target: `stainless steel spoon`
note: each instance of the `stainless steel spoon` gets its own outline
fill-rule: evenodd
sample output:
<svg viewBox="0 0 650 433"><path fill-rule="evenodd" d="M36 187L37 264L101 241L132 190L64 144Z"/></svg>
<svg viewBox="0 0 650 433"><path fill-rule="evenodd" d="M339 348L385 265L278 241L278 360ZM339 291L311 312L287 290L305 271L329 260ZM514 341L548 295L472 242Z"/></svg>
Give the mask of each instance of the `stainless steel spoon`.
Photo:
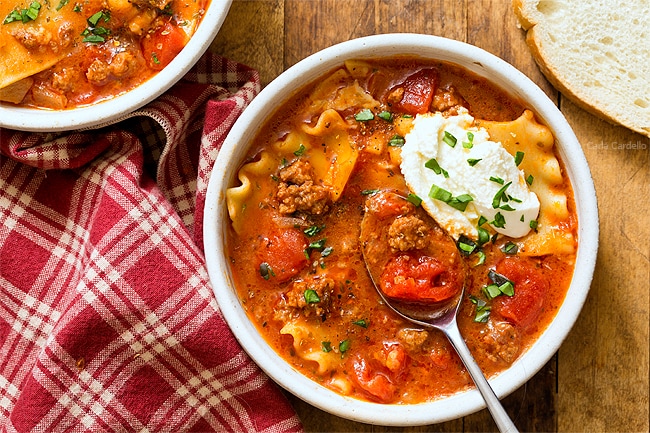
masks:
<svg viewBox="0 0 650 433"><path fill-rule="evenodd" d="M400 316L422 327L438 329L444 333L458 354L485 401L488 409L501 432L514 433L518 431L477 364L460 333L456 317L464 291L465 268L454 241L421 209L412 205L400 195L392 192L380 191L367 199L361 227L360 239L364 261L370 277L383 301ZM444 277L436 282L442 295L438 296L434 293L426 300L408 298L402 295L390 296L382 290L381 275L390 259L397 254L408 254L410 243L422 255L433 257L453 271L451 276ZM399 218L416 218L423 223L416 228L411 224L411 236L405 236L401 239L390 233L390 225ZM418 244L418 238L423 241Z"/></svg>

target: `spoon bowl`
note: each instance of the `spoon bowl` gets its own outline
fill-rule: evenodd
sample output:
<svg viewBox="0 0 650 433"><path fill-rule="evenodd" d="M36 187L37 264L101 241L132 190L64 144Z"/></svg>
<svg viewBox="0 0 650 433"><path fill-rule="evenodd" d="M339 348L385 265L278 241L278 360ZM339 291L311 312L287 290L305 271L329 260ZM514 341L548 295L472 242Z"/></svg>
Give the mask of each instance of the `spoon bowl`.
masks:
<svg viewBox="0 0 650 433"><path fill-rule="evenodd" d="M368 197L361 225L360 240L363 258L371 280L385 304L403 318L422 327L437 329L444 333L458 354L481 394L500 431L513 433L518 431L479 367L460 333L457 323L457 313L463 296L466 272L464 263L453 239L442 230L422 209L395 192L380 191ZM404 267L395 269L397 262ZM400 260L401 256L409 258Z"/></svg>

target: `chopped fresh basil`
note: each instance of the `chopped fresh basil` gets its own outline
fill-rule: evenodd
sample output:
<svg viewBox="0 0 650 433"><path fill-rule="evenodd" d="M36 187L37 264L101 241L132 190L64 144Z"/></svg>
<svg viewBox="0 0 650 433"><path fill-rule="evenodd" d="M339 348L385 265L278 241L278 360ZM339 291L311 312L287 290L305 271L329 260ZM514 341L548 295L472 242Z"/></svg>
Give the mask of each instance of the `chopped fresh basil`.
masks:
<svg viewBox="0 0 650 433"><path fill-rule="evenodd" d="M104 13L103 11L99 11L94 14L87 19L87 21L92 27L96 27L99 21L104 17L106 22L107 20L108 22L108 18L106 18Z"/></svg>
<svg viewBox="0 0 650 433"><path fill-rule="evenodd" d="M332 351L331 342L329 341L322 341L321 344L322 351L327 353Z"/></svg>
<svg viewBox="0 0 650 433"><path fill-rule="evenodd" d="M508 182L508 183L502 186L497 192L494 197L492 201L492 205L494 209L499 208L501 201L505 201L504 202L508 201L507 196L505 192L507 189L512 183L513 182Z"/></svg>
<svg viewBox="0 0 650 433"><path fill-rule="evenodd" d="M317 240L319 241L311 242L308 246L308 248L314 250L323 250L326 240L324 237L323 239Z"/></svg>
<svg viewBox="0 0 650 433"><path fill-rule="evenodd" d="M505 283L510 281L508 278L501 274L500 274L493 270L488 271L488 276L491 281L496 284L499 285L505 284Z"/></svg>
<svg viewBox="0 0 650 433"><path fill-rule="evenodd" d="M81 42L94 43L103 43L106 39L105 37L111 35L110 29L105 28L98 25L101 20L108 22L110 18L110 13L105 11L97 12L87 19L89 26L82 33L83 38ZM154 62L156 61L157 57L154 57Z"/></svg>
<svg viewBox="0 0 650 433"><path fill-rule="evenodd" d="M478 236L478 241L477 241L479 245L482 245L486 243L490 240L490 235L488 231L484 228L480 227L477 228Z"/></svg>
<svg viewBox="0 0 650 433"><path fill-rule="evenodd" d="M439 164L435 158L432 158L425 163L425 167L434 171L434 173L438 174L439 175L441 174L446 178L450 177L447 171L441 168Z"/></svg>
<svg viewBox="0 0 650 433"><path fill-rule="evenodd" d="M27 8L16 10L11 11L4 19L3 24L8 24L12 22L20 21L24 23L35 20L38 16L39 12L41 8L41 4L37 1L33 1Z"/></svg>
<svg viewBox="0 0 650 433"><path fill-rule="evenodd" d="M529 224L530 228L534 230L537 230L538 226L538 221L536 220L531 220Z"/></svg>
<svg viewBox="0 0 650 433"><path fill-rule="evenodd" d="M492 175L489 179L489 180L497 183L503 185L505 182L502 178L493 176Z"/></svg>
<svg viewBox="0 0 650 433"><path fill-rule="evenodd" d="M152 53L152 59L154 64L160 64L160 61L157 55L157 53L153 52Z"/></svg>
<svg viewBox="0 0 650 433"><path fill-rule="evenodd" d="M57 11L60 10L69 3L69 0L60 0L60 1L56 8Z"/></svg>
<svg viewBox="0 0 650 433"><path fill-rule="evenodd" d="M412 193L409 193L406 199L411 203L417 207L418 207L421 205L422 201L422 199L416 195Z"/></svg>
<svg viewBox="0 0 650 433"><path fill-rule="evenodd" d="M510 281L507 282L499 286L499 291L500 289L501 293L507 296L513 296L514 294L514 283Z"/></svg>
<svg viewBox="0 0 650 433"><path fill-rule="evenodd" d="M294 150L293 154L298 157L303 156L306 150L306 147L302 144L300 144L299 148L295 151Z"/></svg>
<svg viewBox="0 0 650 433"><path fill-rule="evenodd" d="M483 159L475 159L471 158L473 159L467 159L467 163L471 166L473 167L474 166Z"/></svg>
<svg viewBox="0 0 650 433"><path fill-rule="evenodd" d="M326 240L325 238L324 238L317 241L311 242L304 251L304 254L308 261L310 258L311 252L315 250L320 252L324 251Z"/></svg>
<svg viewBox="0 0 650 433"><path fill-rule="evenodd" d="M326 257L330 255L333 251L333 247L331 246L327 246L329 247L325 247L321 252L321 257Z"/></svg>
<svg viewBox="0 0 650 433"><path fill-rule="evenodd" d="M508 242L501 247L501 251L505 253L506 254L512 255L517 253L518 251L518 247L515 243L511 242Z"/></svg>
<svg viewBox="0 0 650 433"><path fill-rule="evenodd" d="M387 111L382 111L376 116L383 120L390 122L393 120L393 116L391 112Z"/></svg>
<svg viewBox="0 0 650 433"><path fill-rule="evenodd" d="M350 341L348 339L341 341L339 344L339 350L341 353L342 354L348 351L350 347Z"/></svg>
<svg viewBox="0 0 650 433"><path fill-rule="evenodd" d="M502 214L498 211L494 219L490 224L494 226L496 228L505 228L506 221Z"/></svg>
<svg viewBox="0 0 650 433"><path fill-rule="evenodd" d="M499 206L499 209L506 211L515 211L515 209L509 205L507 204Z"/></svg>
<svg viewBox="0 0 650 433"><path fill-rule="evenodd" d="M364 108L355 115L355 120L362 122L367 121L373 120L374 119L374 115L370 109L366 108Z"/></svg>
<svg viewBox="0 0 650 433"><path fill-rule="evenodd" d="M501 295L501 291L499 290L499 286L495 284L489 284L491 285L484 286L482 289L484 295L490 300L500 295Z"/></svg>
<svg viewBox="0 0 650 433"><path fill-rule="evenodd" d="M518 151L517 151L515 156L514 158L516 166L519 166L520 164L523 160L524 156L524 152Z"/></svg>
<svg viewBox="0 0 650 433"><path fill-rule="evenodd" d="M461 235L458 240L457 243L457 247L461 253L467 256L474 252L477 247L476 243L474 242L470 239L463 235Z"/></svg>
<svg viewBox="0 0 650 433"><path fill-rule="evenodd" d="M488 221L485 217L481 215L479 218L477 226L479 227L486 223Z"/></svg>
<svg viewBox="0 0 650 433"><path fill-rule="evenodd" d="M379 192L381 190L377 189L366 189L368 190L363 190L361 191L361 195L373 195Z"/></svg>
<svg viewBox="0 0 650 433"><path fill-rule="evenodd" d="M486 255L485 254L482 250L478 250L477 252L478 260L476 264L473 266L478 266L484 264L486 259Z"/></svg>
<svg viewBox="0 0 650 433"><path fill-rule="evenodd" d="M317 226L318 225L313 225L302 231L304 232L306 236L310 237L314 236L320 232L324 229L325 229L325 225Z"/></svg>
<svg viewBox="0 0 650 433"><path fill-rule="evenodd" d="M508 279L504 276L495 272L493 269L488 272L488 276L494 283L481 288L483 292L488 299L492 299L500 295L513 296L515 287L513 282Z"/></svg>
<svg viewBox="0 0 650 433"><path fill-rule="evenodd" d="M467 132L467 135L468 141L463 141L462 143L463 147L469 149L473 147L473 143L474 135L472 132Z"/></svg>
<svg viewBox="0 0 650 433"><path fill-rule="evenodd" d="M526 179L526 182L530 187L533 183L534 179L533 175L528 175Z"/></svg>
<svg viewBox="0 0 650 433"><path fill-rule="evenodd" d="M457 138L453 135L447 131L444 131L443 141L451 147L455 147L457 143Z"/></svg>
<svg viewBox="0 0 650 433"><path fill-rule="evenodd" d="M488 321L490 314L491 307L485 301L474 296L470 295L469 299L476 307L474 322L484 323Z"/></svg>
<svg viewBox="0 0 650 433"><path fill-rule="evenodd" d="M448 191L441 188L434 184L431 187L429 194L429 197L442 201L446 203L452 198L452 194Z"/></svg>
<svg viewBox="0 0 650 433"><path fill-rule="evenodd" d="M468 194L463 194L456 197L452 197L447 203L449 205L462 212L466 211L467 205L474 199Z"/></svg>
<svg viewBox="0 0 650 433"><path fill-rule="evenodd" d="M82 39L82 42L91 43L101 43L105 42L105 38L103 36L97 35L89 34Z"/></svg>
<svg viewBox="0 0 650 433"><path fill-rule="evenodd" d="M266 262L264 262L260 264L259 269L260 274L265 280L269 280L271 276L275 276L275 274L273 270L270 265Z"/></svg>
<svg viewBox="0 0 650 433"><path fill-rule="evenodd" d="M393 147L402 147L405 143L405 138L397 134L390 138L388 142L388 146Z"/></svg>
<svg viewBox="0 0 650 433"><path fill-rule="evenodd" d="M312 289L306 289L304 293L304 298L306 303L308 304L312 304L320 302L320 298L316 292Z"/></svg>
<svg viewBox="0 0 650 433"><path fill-rule="evenodd" d="M368 328L369 322L368 324L368 320L364 319L360 319L352 322L355 325L359 326L363 328Z"/></svg>
<svg viewBox="0 0 650 433"><path fill-rule="evenodd" d="M473 198L468 194L462 194L454 198L450 192L434 184L433 184L429 192L429 196L433 199L439 200L444 202L453 207L461 212L465 210L469 202L473 201Z"/></svg>

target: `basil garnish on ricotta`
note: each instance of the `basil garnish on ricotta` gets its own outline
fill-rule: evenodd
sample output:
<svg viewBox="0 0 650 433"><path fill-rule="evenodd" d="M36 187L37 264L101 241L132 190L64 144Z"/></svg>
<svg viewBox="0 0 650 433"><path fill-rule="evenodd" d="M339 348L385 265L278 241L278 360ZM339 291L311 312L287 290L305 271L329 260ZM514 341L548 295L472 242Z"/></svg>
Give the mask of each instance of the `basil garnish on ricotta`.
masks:
<svg viewBox="0 0 650 433"><path fill-rule="evenodd" d="M475 240L482 236L478 233L479 220L482 216L495 232L514 238L523 237L531 231L530 221L537 220L540 206L538 198L529 188L530 181L518 167L524 156L522 152L512 155L499 143L491 140L486 130L477 126L472 116L464 109L456 116L445 117L440 113L429 113L417 115L401 149L402 161L400 167L410 191L422 199L422 205L433 218L456 239L463 235ZM463 146L455 146L458 141L462 142Z"/></svg>

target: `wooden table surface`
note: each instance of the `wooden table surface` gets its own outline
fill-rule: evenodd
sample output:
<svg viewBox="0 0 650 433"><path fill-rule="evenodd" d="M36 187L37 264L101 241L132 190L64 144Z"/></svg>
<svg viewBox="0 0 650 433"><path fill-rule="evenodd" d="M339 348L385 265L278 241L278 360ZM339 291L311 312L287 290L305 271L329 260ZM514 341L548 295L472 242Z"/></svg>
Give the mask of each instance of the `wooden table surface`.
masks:
<svg viewBox="0 0 650 433"><path fill-rule="evenodd" d="M518 28L508 0L234 0L228 16L211 49L220 55L258 69L264 86L287 68L316 51L345 40L379 33L410 32L438 35L474 44L508 61L537 83L558 105L576 132L588 160L597 191L600 219L600 248L594 279L589 296L579 319L558 352L538 374L502 402L521 431L569 432L649 432L649 383L650 203L650 139L604 122L580 109L563 97L547 82L534 62L525 43L523 31ZM308 432L363 432L496 431L495 427L486 409L461 419L436 425L400 428L361 424L327 414L294 397L289 396Z"/></svg>

